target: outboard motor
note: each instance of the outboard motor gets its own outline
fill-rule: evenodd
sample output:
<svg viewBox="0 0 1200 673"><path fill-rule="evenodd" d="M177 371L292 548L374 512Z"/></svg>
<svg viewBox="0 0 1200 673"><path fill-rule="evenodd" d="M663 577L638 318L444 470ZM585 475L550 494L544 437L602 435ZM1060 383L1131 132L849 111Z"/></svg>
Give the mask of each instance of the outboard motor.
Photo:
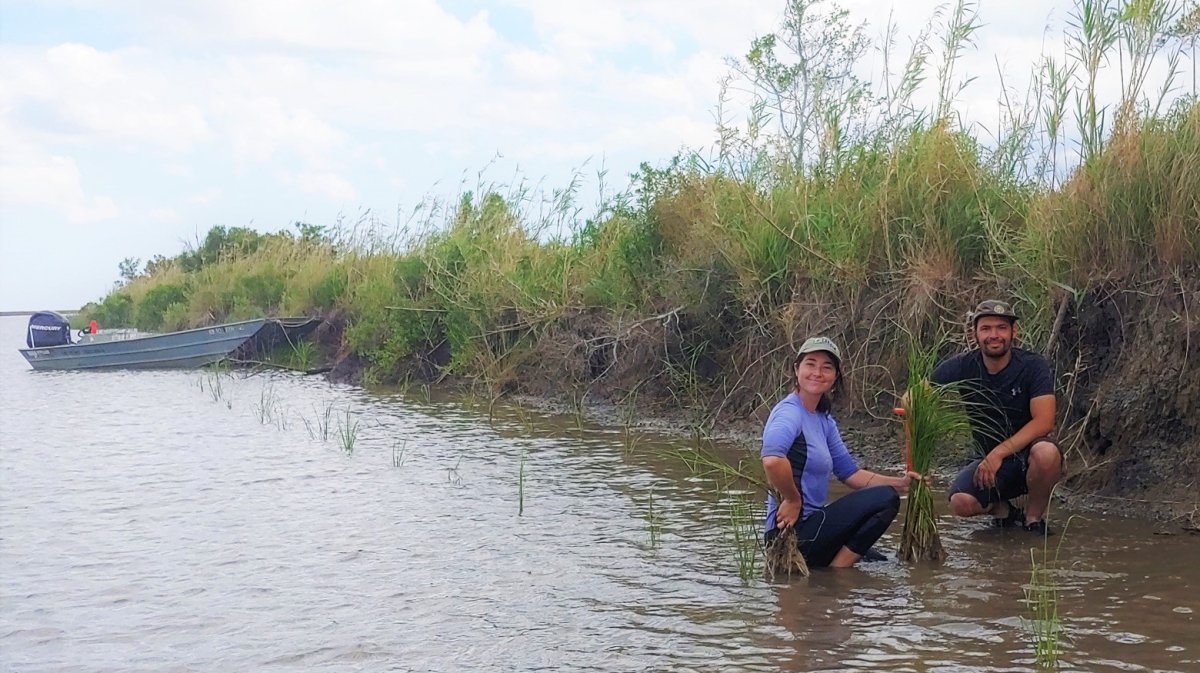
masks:
<svg viewBox="0 0 1200 673"><path fill-rule="evenodd" d="M29 320L27 332L27 347L32 348L65 345L71 344L69 320L57 312L49 311L42 311L32 314Z"/></svg>

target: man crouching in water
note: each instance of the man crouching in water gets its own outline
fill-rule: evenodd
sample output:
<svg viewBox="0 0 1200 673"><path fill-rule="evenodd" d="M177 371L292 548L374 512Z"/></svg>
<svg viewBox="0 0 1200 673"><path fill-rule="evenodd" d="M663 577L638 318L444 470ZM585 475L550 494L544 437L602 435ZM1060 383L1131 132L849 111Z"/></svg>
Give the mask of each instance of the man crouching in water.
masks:
<svg viewBox="0 0 1200 673"><path fill-rule="evenodd" d="M1061 476L1062 453L1050 436L1055 424L1056 403L1053 381L1047 361L1038 354L1013 346L1017 336L1017 317L1008 302L989 300L980 303L969 318L977 349L951 357L936 367L931 378L937 384L959 383L971 423L976 452L980 457L959 472L949 492L952 511L962 518L990 514L994 525L1003 527L1020 526L1028 531L1048 535L1045 518L1051 492ZM1011 504L1010 499L1028 493L1025 511Z"/></svg>

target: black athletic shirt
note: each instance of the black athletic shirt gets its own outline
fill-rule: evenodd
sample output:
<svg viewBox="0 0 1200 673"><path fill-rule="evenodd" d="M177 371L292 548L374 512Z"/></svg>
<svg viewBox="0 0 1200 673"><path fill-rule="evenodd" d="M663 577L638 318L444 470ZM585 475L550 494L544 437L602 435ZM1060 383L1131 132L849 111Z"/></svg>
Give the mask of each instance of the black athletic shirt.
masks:
<svg viewBox="0 0 1200 673"><path fill-rule="evenodd" d="M1041 355L1019 348L1013 348L1011 361L1004 369L994 375L989 373L984 365L982 353L978 349L951 357L937 366L931 377L933 382L939 384L961 383L962 396L969 404L968 410L978 455L982 457L1004 440L1012 436L1031 420L1030 400L1037 397L1054 394L1054 384L1047 361Z"/></svg>

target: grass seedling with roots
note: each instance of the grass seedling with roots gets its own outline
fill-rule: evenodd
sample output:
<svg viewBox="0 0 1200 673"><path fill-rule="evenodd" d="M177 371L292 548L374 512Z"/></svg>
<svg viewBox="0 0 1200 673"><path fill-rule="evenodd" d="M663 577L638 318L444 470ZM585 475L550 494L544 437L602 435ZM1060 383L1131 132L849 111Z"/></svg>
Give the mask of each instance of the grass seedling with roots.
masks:
<svg viewBox="0 0 1200 673"><path fill-rule="evenodd" d="M923 349L915 344L909 350L909 384L901 408L906 446L906 469L928 476L940 442L970 435L971 426L962 401L952 387L935 385L929 382L938 348ZM906 561L942 561L945 555L938 532L931 488L926 481L914 481L909 490L899 552L900 558Z"/></svg>
<svg viewBox="0 0 1200 673"><path fill-rule="evenodd" d="M766 546L764 564L765 576L771 581L786 578L790 580L793 576L802 578L811 575L806 560L799 549L799 544L794 525L781 530L777 536Z"/></svg>

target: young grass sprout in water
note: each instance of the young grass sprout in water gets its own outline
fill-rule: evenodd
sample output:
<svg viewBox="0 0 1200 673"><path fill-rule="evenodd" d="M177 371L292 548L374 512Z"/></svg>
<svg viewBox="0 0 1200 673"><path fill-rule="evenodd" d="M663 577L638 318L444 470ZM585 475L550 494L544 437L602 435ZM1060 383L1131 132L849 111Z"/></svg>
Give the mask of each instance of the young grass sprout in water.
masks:
<svg viewBox="0 0 1200 673"><path fill-rule="evenodd" d="M1031 548L1031 571L1029 583L1023 588L1028 616L1022 620L1032 636L1035 660L1038 665L1045 668L1057 668L1060 655L1062 651L1063 629L1058 610L1059 588L1056 582L1062 571L1059 567L1060 549L1071 519L1067 520L1051 558L1047 537L1043 537L1043 544L1040 551L1036 548Z"/></svg>
<svg viewBox="0 0 1200 673"><path fill-rule="evenodd" d="M584 428L584 413L587 391L573 390L571 396L571 404L572 414L575 422L576 428L581 433Z"/></svg>
<svg viewBox="0 0 1200 673"><path fill-rule="evenodd" d="M206 372L198 381L199 388L203 391L207 390L213 401L214 402L224 402L228 410L232 408L232 401L223 384L223 373L219 370Z"/></svg>
<svg viewBox="0 0 1200 673"><path fill-rule="evenodd" d="M348 454L353 452L355 444L357 440L359 425L358 420L353 417L351 410L347 407L344 420L338 419L338 434L343 451Z"/></svg>
<svg viewBox="0 0 1200 673"><path fill-rule="evenodd" d="M623 447L626 455L630 455L634 453L641 441L641 437L633 432L629 426L625 426L622 430L622 437Z"/></svg>
<svg viewBox="0 0 1200 673"><path fill-rule="evenodd" d="M736 465L729 463L707 447L704 440L697 439L692 448L671 450L671 452L686 465L691 473L697 477L713 479L718 491L725 490L734 484L755 486L764 490L769 487L761 471L754 469L756 460L750 455L739 459Z"/></svg>
<svg viewBox="0 0 1200 673"><path fill-rule="evenodd" d="M929 383L938 350L936 345L925 350L914 342L909 351L909 385L901 408L906 446L906 461L908 469L927 476L933 466L939 444L952 439L969 437L971 428L963 403L952 388ZM911 562L923 560L938 562L944 559L944 551L938 533L932 493L929 484L923 481L912 483L908 496L899 554L901 559Z"/></svg>
<svg viewBox="0 0 1200 673"><path fill-rule="evenodd" d="M462 483L461 475L459 472L459 468L463 457L460 455L454 466L447 468L447 478L448 482L457 487L461 487Z"/></svg>
<svg viewBox="0 0 1200 673"><path fill-rule="evenodd" d="M661 536L662 530L661 518L655 508L653 491L649 491L648 497L647 508L644 517L646 522L650 545L652 547L657 547Z"/></svg>
<svg viewBox="0 0 1200 673"><path fill-rule="evenodd" d="M406 458L406 440L398 440L392 444L392 466L395 468L399 468L403 466Z"/></svg>
<svg viewBox="0 0 1200 673"><path fill-rule="evenodd" d="M526 462L525 455L522 454L519 465L518 486L518 515L522 517L523 513L525 496L525 466Z"/></svg>
<svg viewBox="0 0 1200 673"><path fill-rule="evenodd" d="M331 435L332 421L332 414L333 402L327 402L322 409L313 408L316 413L314 422L310 422L306 417L302 419L309 434L311 439L319 439L324 442L328 441Z"/></svg>
<svg viewBox="0 0 1200 673"><path fill-rule="evenodd" d="M259 420L261 424L274 423L276 420L278 402L273 385L266 385L260 392L260 401L254 407Z"/></svg>
<svg viewBox="0 0 1200 673"><path fill-rule="evenodd" d="M756 523L757 518L747 498L742 494L732 494L728 502L728 530L733 553L738 566L739 576L744 583L750 583L754 578L760 549Z"/></svg>
<svg viewBox="0 0 1200 673"><path fill-rule="evenodd" d="M696 437L692 448L675 450L675 454L696 477L712 478L718 493L726 491L733 487L765 490L768 486L761 471L753 469L754 461L752 456L741 458L735 466L717 455L703 439ZM734 493L729 501L728 531L741 579L748 583L756 571L757 559L760 549L756 520L760 519L743 495ZM793 532L789 529L775 539L773 544L766 549L764 565L768 578L796 575L802 577L809 575L805 560L799 551Z"/></svg>

